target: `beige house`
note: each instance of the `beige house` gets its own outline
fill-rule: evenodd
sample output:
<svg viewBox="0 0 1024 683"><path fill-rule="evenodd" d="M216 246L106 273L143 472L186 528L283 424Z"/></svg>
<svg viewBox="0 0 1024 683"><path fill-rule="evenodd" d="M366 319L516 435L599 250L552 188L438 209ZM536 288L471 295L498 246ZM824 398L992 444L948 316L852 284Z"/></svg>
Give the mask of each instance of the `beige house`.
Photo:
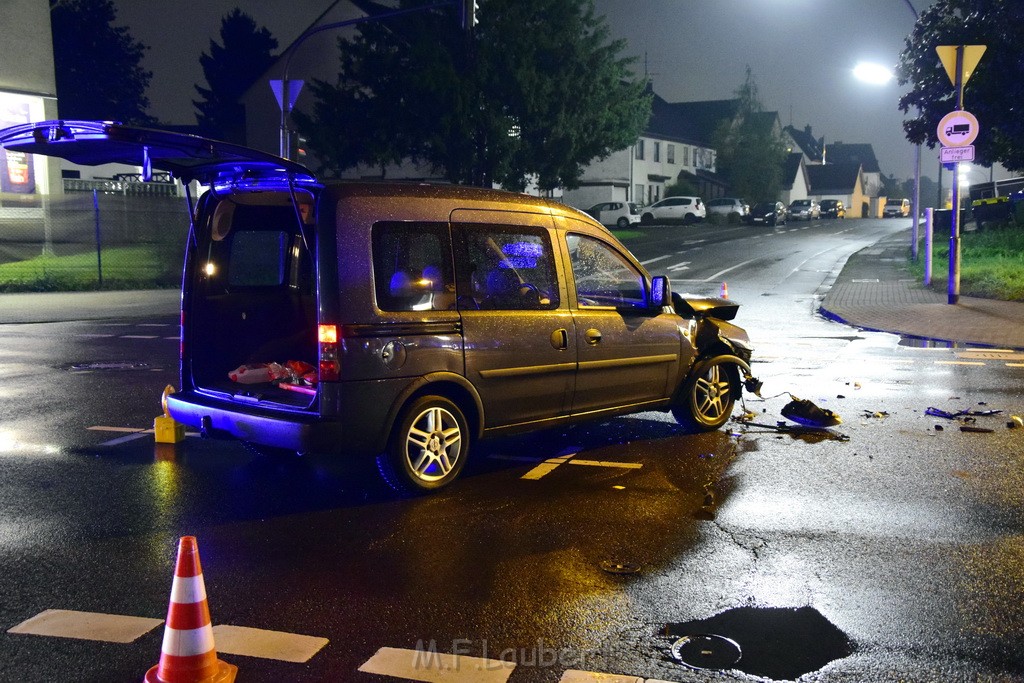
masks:
<svg viewBox="0 0 1024 683"><path fill-rule="evenodd" d="M872 199L864 190L862 169L859 163L832 163L823 165L812 165L807 167L807 173L810 184L812 196L819 201L823 199L836 199L842 201L847 211L847 218L870 217Z"/></svg>

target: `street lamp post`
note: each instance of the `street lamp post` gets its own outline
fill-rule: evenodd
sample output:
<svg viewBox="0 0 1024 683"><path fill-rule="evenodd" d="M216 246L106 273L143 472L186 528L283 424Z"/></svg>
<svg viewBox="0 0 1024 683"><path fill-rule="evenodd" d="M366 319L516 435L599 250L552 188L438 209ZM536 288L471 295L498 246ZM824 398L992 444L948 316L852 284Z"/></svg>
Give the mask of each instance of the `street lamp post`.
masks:
<svg viewBox="0 0 1024 683"><path fill-rule="evenodd" d="M918 258L919 227L920 209L921 143L918 143L915 148L915 174L913 208L913 213L914 217L912 226L911 249L911 254L912 260L916 262ZM904 1L914 16L915 20L915 25L919 18L919 14L909 0ZM920 116L920 107L918 111Z"/></svg>
<svg viewBox="0 0 1024 683"><path fill-rule="evenodd" d="M306 40L322 32L373 21L378 21L413 13L451 6L461 2L461 18L464 29L468 31L477 23L476 13L478 9L476 0L439 0L431 4L384 12L373 15L313 27L299 36L289 48L285 59L281 87L281 112L279 136L279 155L287 159L291 158L290 134L288 123L291 111L292 99L290 91L291 82L289 76L292 57Z"/></svg>

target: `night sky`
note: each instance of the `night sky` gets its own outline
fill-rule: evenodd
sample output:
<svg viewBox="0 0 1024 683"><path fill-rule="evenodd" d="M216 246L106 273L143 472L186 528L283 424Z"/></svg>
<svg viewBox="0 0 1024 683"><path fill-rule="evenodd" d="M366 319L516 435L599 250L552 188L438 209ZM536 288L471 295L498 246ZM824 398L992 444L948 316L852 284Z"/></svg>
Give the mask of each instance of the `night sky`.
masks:
<svg viewBox="0 0 1024 683"><path fill-rule="evenodd" d="M894 66L915 20L905 0L595 0L596 13L606 15L613 37L627 40L626 53L637 57L637 72L649 74L656 92L670 102L732 98L750 66L766 109L778 111L782 125L811 126L813 134L827 142L872 143L883 173L905 179L913 176L913 147L903 136L897 101L902 90L894 83L875 87L855 80L851 72L858 60L868 60ZM117 24L127 26L135 39L151 46L143 65L154 73L149 91L150 113L166 123L195 124L193 83L205 84L198 58L219 35L220 19L236 5L270 30L282 49L330 4L330 0L210 0L180 4L189 11L168 12L166 0L114 0L119 10ZM938 152L923 148L922 172L935 178ZM922 13L934 0L910 0L917 11ZM479 0L485 14L487 0Z"/></svg>

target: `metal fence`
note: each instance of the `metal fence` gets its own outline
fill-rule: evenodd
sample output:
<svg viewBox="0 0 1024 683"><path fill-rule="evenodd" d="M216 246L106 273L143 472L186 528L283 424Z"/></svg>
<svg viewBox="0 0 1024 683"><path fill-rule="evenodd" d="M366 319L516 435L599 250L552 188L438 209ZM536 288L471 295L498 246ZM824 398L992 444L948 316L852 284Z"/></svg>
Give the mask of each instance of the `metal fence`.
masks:
<svg viewBox="0 0 1024 683"><path fill-rule="evenodd" d="M174 185L109 181L89 181L65 179L65 195L0 199L0 291L56 291L179 287L188 226L187 201L178 195Z"/></svg>

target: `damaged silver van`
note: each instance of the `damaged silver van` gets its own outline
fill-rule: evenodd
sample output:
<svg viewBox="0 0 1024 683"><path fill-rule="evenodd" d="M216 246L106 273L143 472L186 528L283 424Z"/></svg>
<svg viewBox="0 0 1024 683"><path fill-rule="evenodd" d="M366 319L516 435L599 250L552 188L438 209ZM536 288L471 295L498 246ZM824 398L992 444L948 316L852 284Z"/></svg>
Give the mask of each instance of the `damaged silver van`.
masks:
<svg viewBox="0 0 1024 683"><path fill-rule="evenodd" d="M208 437L240 440L255 448L374 456L385 479L400 492L417 493L441 488L459 476L477 439L647 410L669 411L689 430L713 430L727 422L742 388L754 389L747 335L731 322L739 305L726 300L672 295L666 277L652 277L611 233L586 214L545 198L461 186L372 182L320 182L303 166L262 152L187 135L100 122L52 121L0 130L0 143L6 149L62 157L83 165L118 162L142 166L144 178L157 169L207 187L198 200L188 197L190 227L182 285L180 390L167 398L170 415Z"/></svg>

